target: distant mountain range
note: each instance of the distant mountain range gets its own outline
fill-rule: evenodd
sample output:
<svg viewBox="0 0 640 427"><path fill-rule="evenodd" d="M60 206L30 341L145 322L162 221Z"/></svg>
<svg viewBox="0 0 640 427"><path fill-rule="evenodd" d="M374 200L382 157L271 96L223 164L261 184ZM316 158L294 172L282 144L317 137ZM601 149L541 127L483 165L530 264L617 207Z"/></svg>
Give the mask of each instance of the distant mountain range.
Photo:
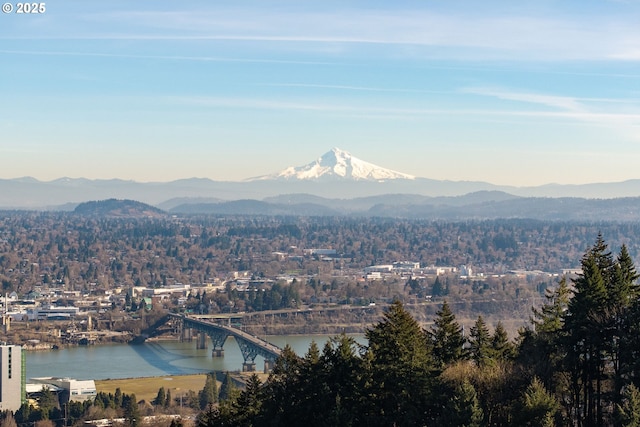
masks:
<svg viewBox="0 0 640 427"><path fill-rule="evenodd" d="M307 195L292 195L269 198L261 201L255 200L247 200L212 203L184 204L173 207L169 212L177 214L226 214L314 216L356 216L443 220L476 220L506 218L524 218L540 220L567 221L640 221L640 197L607 199L521 197L502 192L489 192L483 191L455 197L431 197L416 195L384 195L350 199L328 199Z"/></svg>
<svg viewBox="0 0 640 427"><path fill-rule="evenodd" d="M140 182L120 180L98 180L63 178L46 182L32 178L0 179L0 209L72 210L82 202L112 199L131 199L154 206L166 212L193 213L234 213L321 215L363 215L442 218L529 217L553 219L607 219L640 220L640 179L614 183L597 183L581 185L564 185L552 184L535 187L500 186L484 182L433 180L390 170L356 158L346 151L334 148L314 161L299 167L291 167L273 174L235 182L195 178L166 182Z"/></svg>
<svg viewBox="0 0 640 427"><path fill-rule="evenodd" d="M626 222L637 221L640 216L640 198L596 199L572 198L524 198L500 192L477 192L463 196L434 198L415 195L387 195L350 199L328 199L307 195L295 195L276 197L265 200L246 200L191 203L180 204L165 211L137 201L113 199L80 203L73 211L76 215L104 217L165 217L171 214L180 215L205 214L210 215L312 216L390 217L411 219L454 220L515 219L513 218L558 221L615 221Z"/></svg>

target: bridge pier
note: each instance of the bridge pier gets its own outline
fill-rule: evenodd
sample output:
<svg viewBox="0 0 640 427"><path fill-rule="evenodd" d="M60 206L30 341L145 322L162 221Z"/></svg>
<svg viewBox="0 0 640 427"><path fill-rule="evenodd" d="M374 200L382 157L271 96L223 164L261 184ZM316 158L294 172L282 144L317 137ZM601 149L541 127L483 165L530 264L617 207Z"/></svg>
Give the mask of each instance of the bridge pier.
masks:
<svg viewBox="0 0 640 427"><path fill-rule="evenodd" d="M229 334L228 332L217 330L207 330L206 333L210 338L212 342L212 357L224 357L224 352L223 347L226 340ZM205 333L203 330L203 334Z"/></svg>
<svg viewBox="0 0 640 427"><path fill-rule="evenodd" d="M255 372L256 370L256 364L252 361L250 362L244 362L242 367L242 371L245 372Z"/></svg>
<svg viewBox="0 0 640 427"><path fill-rule="evenodd" d="M191 328L185 327L183 325L182 330L180 336L180 341L183 342L188 342L192 341L193 337L193 331Z"/></svg>
<svg viewBox="0 0 640 427"><path fill-rule="evenodd" d="M205 349L207 348L207 344L206 340L207 334L201 331L198 334L196 345L196 349Z"/></svg>
<svg viewBox="0 0 640 427"><path fill-rule="evenodd" d="M275 362L274 360L270 360L265 358L264 361L264 373L266 374L271 372L275 366Z"/></svg>

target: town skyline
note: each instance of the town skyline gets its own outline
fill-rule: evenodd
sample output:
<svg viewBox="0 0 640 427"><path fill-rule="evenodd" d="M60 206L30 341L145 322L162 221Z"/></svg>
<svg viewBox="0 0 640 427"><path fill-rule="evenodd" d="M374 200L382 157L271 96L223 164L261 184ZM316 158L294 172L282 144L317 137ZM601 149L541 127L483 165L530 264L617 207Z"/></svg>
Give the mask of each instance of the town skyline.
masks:
<svg viewBox="0 0 640 427"><path fill-rule="evenodd" d="M640 11L638 2L610 1L564 2L532 1L509 5L496 1L478 5L469 1L442 4L406 1L395 4L372 2L275 3L247 2L134 3L117 1L101 4L77 2L47 3L45 13L24 15L9 12L0 16L0 78L3 96L0 102L1 180L29 176L45 182L63 177L164 182L193 177L236 182L308 163L332 147L340 147L369 162L411 175L438 180L476 181L515 186L617 182L640 178L635 166L640 162L640 101L637 66L640 59L640 35L635 27Z"/></svg>

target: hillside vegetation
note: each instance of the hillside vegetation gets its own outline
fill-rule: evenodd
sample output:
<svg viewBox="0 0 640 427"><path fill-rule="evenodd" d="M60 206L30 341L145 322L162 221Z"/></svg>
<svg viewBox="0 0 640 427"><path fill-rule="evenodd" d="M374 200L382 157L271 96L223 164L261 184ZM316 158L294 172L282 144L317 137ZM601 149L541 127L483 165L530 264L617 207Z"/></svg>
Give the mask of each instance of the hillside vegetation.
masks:
<svg viewBox="0 0 640 427"><path fill-rule="evenodd" d="M255 377L247 382L246 389L233 398L221 403L219 409L201 413L199 425L287 425L452 426L636 426L640 421L640 367L639 359L640 301L639 275L624 246L616 256L612 255L602 237L581 257L581 272L571 285L564 279L546 295L546 302L534 315L529 326L521 330L517 340L511 341L500 323L491 331L482 316L478 317L467 336L446 302L437 313L432 327L423 329L400 302L393 303L380 321L367 329L368 346L362 346L344 334L328 342L321 350L313 343L304 357L298 357L288 347L284 350L268 380L263 384Z"/></svg>

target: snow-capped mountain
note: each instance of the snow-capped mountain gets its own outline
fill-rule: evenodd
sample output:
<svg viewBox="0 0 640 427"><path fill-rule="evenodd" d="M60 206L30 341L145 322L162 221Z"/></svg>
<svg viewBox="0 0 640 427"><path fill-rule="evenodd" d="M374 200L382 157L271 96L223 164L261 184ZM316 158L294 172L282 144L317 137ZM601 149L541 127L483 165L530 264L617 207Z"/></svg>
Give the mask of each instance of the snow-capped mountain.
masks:
<svg viewBox="0 0 640 427"><path fill-rule="evenodd" d="M62 178L47 182L28 177L12 179L0 179L0 209L23 209L72 210L81 202L114 199L129 199L169 209L178 205L222 204L228 201L245 201L219 213L257 213L246 206L246 200L262 201L267 198L284 197L275 201L280 206L269 210L262 205L262 213L281 214L288 211L282 206L305 205L304 215L328 212L314 197L335 200L330 209L340 206L349 211L367 208L368 198L384 196L383 202L371 198L375 204L387 204L395 206L424 204L418 197L458 197L477 192L503 192L513 196L557 198L561 197L610 199L617 198L628 198L627 214L640 211L640 179L614 183L597 183L581 185L548 185L536 187L523 187L503 186L477 181L450 181L416 177L377 166L354 157L346 151L335 148L313 162L301 167L291 167L274 174L241 181L215 181L205 178L187 178L174 181L145 183L118 179L93 180L84 178ZM523 205L516 211L498 211L505 217L523 217L531 207ZM356 199L357 209L345 208L347 199ZM402 211L389 208L386 214L402 216ZM490 202L504 201L491 195ZM557 209L549 204L541 204L546 209ZM428 216L430 207L426 207L423 214ZM583 206L582 212L591 209Z"/></svg>
<svg viewBox="0 0 640 427"><path fill-rule="evenodd" d="M313 162L303 166L297 167L291 166L280 172L272 174L249 179L249 181L258 180L271 180L275 179L294 180L320 180L340 178L345 178L357 181L382 181L402 179L409 180L415 180L414 176L384 168L362 160L355 157L348 152L338 148L334 148Z"/></svg>

